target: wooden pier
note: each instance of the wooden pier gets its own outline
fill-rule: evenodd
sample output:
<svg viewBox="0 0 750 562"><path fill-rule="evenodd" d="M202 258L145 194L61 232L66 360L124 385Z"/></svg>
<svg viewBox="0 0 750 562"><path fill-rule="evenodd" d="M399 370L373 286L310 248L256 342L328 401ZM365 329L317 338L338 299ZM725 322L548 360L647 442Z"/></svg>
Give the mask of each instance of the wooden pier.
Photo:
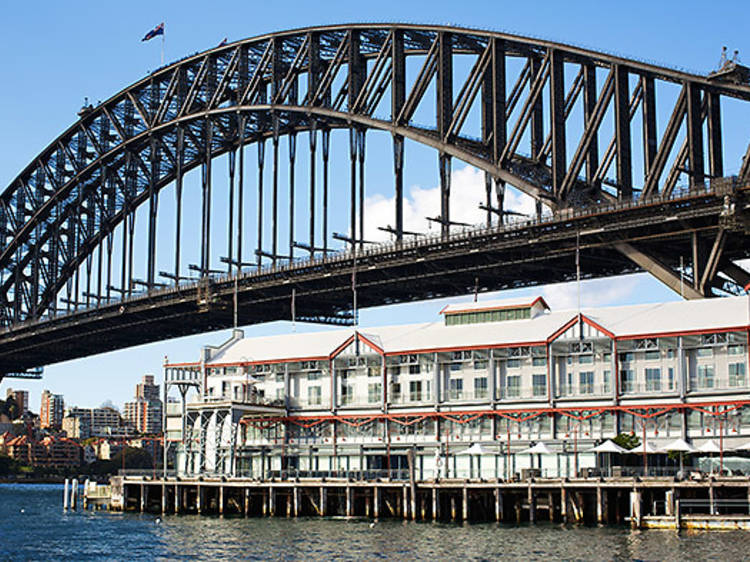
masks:
<svg viewBox="0 0 750 562"><path fill-rule="evenodd" d="M119 476L112 478L110 509L165 514L190 514L247 517L278 516L284 517L331 516L447 521L494 521L506 523L534 523L542 520L560 523L603 524L629 524L635 528L742 528L750 530L750 477L728 477L710 478L699 481L678 481L666 478L635 479L631 478L533 479L519 482L448 480L418 482L398 481L351 481L343 479L301 479L293 481L256 481L236 479L190 479Z"/></svg>

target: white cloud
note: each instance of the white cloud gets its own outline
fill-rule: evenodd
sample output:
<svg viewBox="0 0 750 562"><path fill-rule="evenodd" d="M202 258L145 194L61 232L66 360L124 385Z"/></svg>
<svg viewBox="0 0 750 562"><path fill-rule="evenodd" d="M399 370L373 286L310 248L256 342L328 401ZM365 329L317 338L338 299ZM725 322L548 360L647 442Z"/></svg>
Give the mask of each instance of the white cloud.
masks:
<svg viewBox="0 0 750 562"><path fill-rule="evenodd" d="M588 280L582 281L580 288L581 304L582 308L619 304L628 301L639 284L639 277L630 275L622 277ZM574 309L578 308L578 285L576 281L551 285L547 285L542 288L542 293L545 300L553 310Z"/></svg>
<svg viewBox="0 0 750 562"><path fill-rule="evenodd" d="M460 169L453 170L451 176L451 199L450 220L472 224L480 224L485 221L486 213L478 206L486 200L484 172L468 165ZM440 213L440 186L426 188L414 185L404 195L404 230L423 233L439 230L439 226L436 222L432 224L425 217L438 217ZM365 198L365 239L376 241L384 241L390 238L390 234L377 229L387 225L393 227L395 220L395 196L387 197L380 194ZM510 188L506 189L505 202L505 209L531 215L535 212L535 202L531 197Z"/></svg>

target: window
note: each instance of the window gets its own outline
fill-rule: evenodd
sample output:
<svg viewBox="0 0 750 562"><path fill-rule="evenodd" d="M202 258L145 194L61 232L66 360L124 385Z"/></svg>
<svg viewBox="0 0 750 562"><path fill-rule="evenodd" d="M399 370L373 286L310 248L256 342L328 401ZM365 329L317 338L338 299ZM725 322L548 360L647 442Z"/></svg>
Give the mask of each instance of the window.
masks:
<svg viewBox="0 0 750 562"><path fill-rule="evenodd" d="M377 383L370 383L368 386L368 403L372 404L377 403L381 401L382 390L382 386L379 382Z"/></svg>
<svg viewBox="0 0 750 562"><path fill-rule="evenodd" d="M668 349L667 352L667 358L670 359L674 359L676 356L676 350L674 349Z"/></svg>
<svg viewBox="0 0 750 562"><path fill-rule="evenodd" d="M285 393L283 388L278 388L276 391L276 399L278 400L282 400L282 402L285 398Z"/></svg>
<svg viewBox="0 0 750 562"><path fill-rule="evenodd" d="M474 370L486 370L488 366L488 361L486 360L475 360L473 366Z"/></svg>
<svg viewBox="0 0 750 562"><path fill-rule="evenodd" d="M532 377L532 381L533 397L542 397L546 396L546 374L533 374Z"/></svg>
<svg viewBox="0 0 750 562"><path fill-rule="evenodd" d="M714 365L698 365L698 388L714 388Z"/></svg>
<svg viewBox="0 0 750 562"><path fill-rule="evenodd" d="M341 405L347 405L353 403L354 397L354 389L352 385L342 384L341 389Z"/></svg>
<svg viewBox="0 0 750 562"><path fill-rule="evenodd" d="M376 366L371 366L367 368L367 373L368 377L376 377L380 376L381 372L380 373L380 368Z"/></svg>
<svg viewBox="0 0 750 562"><path fill-rule="evenodd" d="M462 368L462 364L460 363L451 363L449 366L450 371L460 371Z"/></svg>
<svg viewBox="0 0 750 562"><path fill-rule="evenodd" d="M713 357L714 353L713 348L708 347L704 347L702 348L698 348L696 352L697 357Z"/></svg>
<svg viewBox="0 0 750 562"><path fill-rule="evenodd" d="M594 394L594 372L590 371L584 371L579 373L579 390L580 394Z"/></svg>
<svg viewBox="0 0 750 562"><path fill-rule="evenodd" d="M520 359L508 359L506 362L506 368L511 369L520 368L521 364L520 363Z"/></svg>
<svg viewBox="0 0 750 562"><path fill-rule="evenodd" d="M449 381L450 399L453 400L458 400L462 399L463 387L463 379L458 378L454 378Z"/></svg>
<svg viewBox="0 0 750 562"><path fill-rule="evenodd" d="M740 387L745 386L745 363L733 363L728 365L729 379L729 386L734 387Z"/></svg>
<svg viewBox="0 0 750 562"><path fill-rule="evenodd" d="M410 401L414 402L418 402L422 401L422 381L411 381L409 384L410 397Z"/></svg>
<svg viewBox="0 0 750 562"><path fill-rule="evenodd" d="M483 399L487 398L488 394L488 381L487 377L480 377L474 379L474 399Z"/></svg>
<svg viewBox="0 0 750 562"><path fill-rule="evenodd" d="M622 393L629 393L634 392L634 371L631 369L621 369L620 373L622 388Z"/></svg>
<svg viewBox="0 0 750 562"><path fill-rule="evenodd" d="M222 381L222 397L228 397L229 393L229 382L227 381Z"/></svg>
<svg viewBox="0 0 750 562"><path fill-rule="evenodd" d="M701 336L701 341L702 345L714 345L718 344L727 343L727 333L718 333L716 334L707 334Z"/></svg>
<svg viewBox="0 0 750 562"><path fill-rule="evenodd" d="M307 388L308 392L308 405L321 405L322 399L321 386L311 386Z"/></svg>
<svg viewBox="0 0 750 562"><path fill-rule="evenodd" d="M431 386L430 381L424 381L424 400L428 402L431 398Z"/></svg>
<svg viewBox="0 0 750 562"><path fill-rule="evenodd" d="M521 378L518 374L513 376L508 376L506 379L506 398L518 398L520 395L520 386Z"/></svg>
<svg viewBox="0 0 750 562"><path fill-rule="evenodd" d="M604 370L603 373L603 382L604 392L607 393L611 392L611 371L609 370Z"/></svg>
<svg viewBox="0 0 750 562"><path fill-rule="evenodd" d="M400 366L393 366L388 368L388 374L391 376L397 376L399 375L401 370Z"/></svg>
<svg viewBox="0 0 750 562"><path fill-rule="evenodd" d="M651 351L646 351L645 354L645 359L649 361L658 360L660 359L660 352L657 350L653 350Z"/></svg>
<svg viewBox="0 0 750 562"><path fill-rule="evenodd" d="M545 357L533 357L532 361L532 365L536 367L542 367L547 365L547 358Z"/></svg>
<svg viewBox="0 0 750 562"><path fill-rule="evenodd" d="M674 388L674 368L669 366L668 371L668 378L667 380L668 390L673 390Z"/></svg>
<svg viewBox="0 0 750 562"><path fill-rule="evenodd" d="M612 358L612 354L608 352L607 352L603 354L602 357L603 362L608 363L610 363Z"/></svg>
<svg viewBox="0 0 750 562"><path fill-rule="evenodd" d="M307 374L307 380L310 381L319 380L321 377L321 371L317 370L313 371L309 371Z"/></svg>
<svg viewBox="0 0 750 562"><path fill-rule="evenodd" d="M646 387L646 391L652 392L661 390L661 372L659 368L645 368Z"/></svg>
<svg viewBox="0 0 750 562"><path fill-rule="evenodd" d="M400 401L401 397L401 387L400 383L392 383L391 386L391 394L390 399L391 401L396 402Z"/></svg>
<svg viewBox="0 0 750 562"><path fill-rule="evenodd" d="M572 365L573 363L573 357L571 356L567 356L566 361L567 365Z"/></svg>
<svg viewBox="0 0 750 562"><path fill-rule="evenodd" d="M632 362L634 359L634 353L630 352L625 352L627 353L620 353L619 356L620 362Z"/></svg>
<svg viewBox="0 0 750 562"><path fill-rule="evenodd" d="M281 373L276 373L275 377L275 381L278 383L283 383L284 381L284 376L285 376L283 372L279 372Z"/></svg>
<svg viewBox="0 0 750 562"><path fill-rule="evenodd" d="M582 355L578 357L579 361L579 364L592 364L593 362L593 355Z"/></svg>
<svg viewBox="0 0 750 562"><path fill-rule="evenodd" d="M728 356L729 355L740 355L744 354L744 346L742 345L729 345L727 349Z"/></svg>
<svg viewBox="0 0 750 562"><path fill-rule="evenodd" d="M411 364L413 365L409 365L409 374L420 374L420 365L418 364Z"/></svg>

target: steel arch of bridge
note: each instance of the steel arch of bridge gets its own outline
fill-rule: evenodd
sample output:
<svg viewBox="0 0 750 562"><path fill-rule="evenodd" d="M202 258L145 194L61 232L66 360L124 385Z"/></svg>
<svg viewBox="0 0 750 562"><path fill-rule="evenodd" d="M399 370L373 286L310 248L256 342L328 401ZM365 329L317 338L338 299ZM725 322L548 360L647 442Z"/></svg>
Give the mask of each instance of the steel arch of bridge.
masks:
<svg viewBox="0 0 750 562"><path fill-rule="evenodd" d="M299 29L245 40L190 57L155 72L96 107L85 108L79 120L52 143L0 194L0 321L6 326L55 314L60 293L96 251L112 254L112 233L119 224L129 234L131 262L135 210L144 203L149 208L146 287L156 286L156 227L159 190L174 181L180 194L184 173L200 166L203 194L201 274L210 274L211 159L229 153L231 190L237 165L244 166L244 145L258 143L261 168L267 139L272 142L275 194L280 136L288 136L293 147L298 132L309 131L313 190L316 149L327 167L331 129L349 129L351 170L350 245L364 244L363 178L365 131L375 129L392 133L394 152L395 200L393 236L399 241L404 235L403 202L404 139L411 139L438 151L441 199L439 222L445 238L450 234L451 158L460 159L486 172L486 220L504 216L503 193L508 183L554 211L569 207L671 193L685 174L694 188L724 174L720 104L723 96L750 102L750 87L746 81L706 77L551 42L499 33L452 27L391 24L358 24ZM328 251L327 210L317 219L325 234L316 242L315 211L311 208L309 240L297 245L292 231L286 255L277 245L277 210L273 215L272 248L255 248L257 262L289 259L301 247L313 254ZM661 83L676 84L680 91L661 135L656 125L656 90ZM643 177L635 177L632 130L635 116L643 123ZM421 127L413 118L428 91L435 91L434 121ZM458 56L471 56L469 75L459 85L454 69ZM648 256L624 244L618 248L647 270ZM407 57L420 57L421 66L413 82L407 82ZM241 225L231 259L238 268L243 264ZM480 139L465 133L467 121L479 115ZM179 233L176 241L174 282L180 281ZM750 157L740 165L740 181L750 179ZM521 73L510 80L510 61L522 61ZM132 290L132 279L123 279L120 292ZM694 296L705 294L706 277ZM359 169L359 207L357 201L357 165Z"/></svg>

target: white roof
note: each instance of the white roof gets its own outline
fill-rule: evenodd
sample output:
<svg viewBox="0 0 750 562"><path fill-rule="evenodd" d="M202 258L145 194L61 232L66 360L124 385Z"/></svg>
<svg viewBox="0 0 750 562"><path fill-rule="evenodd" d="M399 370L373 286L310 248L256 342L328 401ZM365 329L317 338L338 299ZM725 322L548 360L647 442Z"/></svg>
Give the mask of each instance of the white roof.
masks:
<svg viewBox="0 0 750 562"><path fill-rule="evenodd" d="M534 318L449 326L445 325L443 319L430 323L358 328L358 333L388 354L500 346L525 345L544 342L579 315L575 309L541 313ZM583 310L583 314L616 337L656 336L660 334L715 330L748 326L748 305L745 297L726 297L717 299L613 307ZM219 350L207 364L227 364L265 362L328 357L354 334L355 328L345 328L339 330L310 333L298 333L241 339ZM512 301L488 301L480 304L507 303ZM524 299L527 304L537 299ZM449 305L455 307L468 305Z"/></svg>
<svg viewBox="0 0 750 562"><path fill-rule="evenodd" d="M528 296L513 299L493 300L480 301L476 302L458 303L449 304L442 309L441 313L446 314L471 311L494 310L530 307L540 302L544 308L549 309L549 307L541 296Z"/></svg>
<svg viewBox="0 0 750 562"><path fill-rule="evenodd" d="M748 325L748 297L725 297L720 298L601 308L594 310L584 310L584 314L618 337L642 335L652 335L693 331L707 331Z"/></svg>

